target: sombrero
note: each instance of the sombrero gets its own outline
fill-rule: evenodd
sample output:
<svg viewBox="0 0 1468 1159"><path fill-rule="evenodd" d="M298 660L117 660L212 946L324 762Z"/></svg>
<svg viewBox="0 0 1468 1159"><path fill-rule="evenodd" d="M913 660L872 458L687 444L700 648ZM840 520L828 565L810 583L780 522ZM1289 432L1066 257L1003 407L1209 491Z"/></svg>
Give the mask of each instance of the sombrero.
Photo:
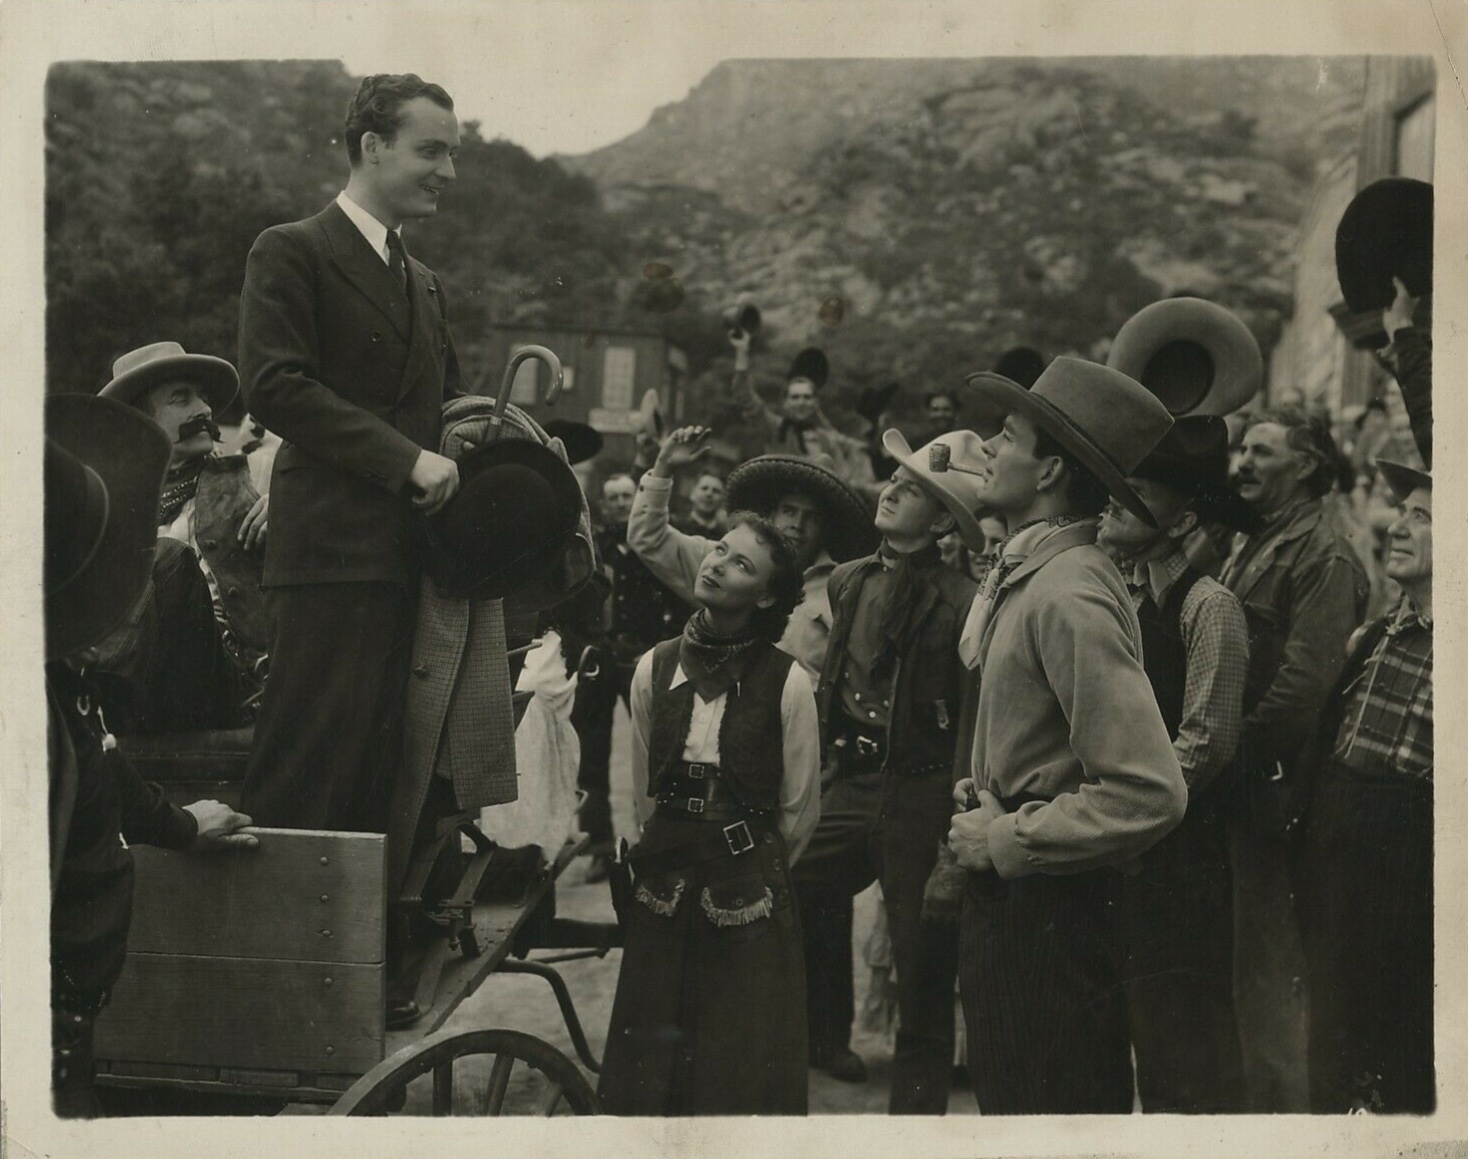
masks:
<svg viewBox="0 0 1468 1159"><path fill-rule="evenodd" d="M113 363L113 377L99 392L100 396L135 406L144 392L164 382L183 381L195 385L216 416L223 412L235 398L239 388L239 378L234 366L224 359L206 355L187 353L178 342L164 341L138 348L121 356Z"/></svg>
<svg viewBox="0 0 1468 1159"><path fill-rule="evenodd" d="M727 506L730 511L748 510L767 515L772 512L781 496L795 491L808 496L820 505L824 518L823 546L837 562L862 557L876 550L878 536L867 507L859 495L830 470L806 457L784 454L769 454L748 460L731 472L727 480Z"/></svg>
<svg viewBox="0 0 1468 1159"><path fill-rule="evenodd" d="M1361 188L1342 216L1336 232L1335 247L1336 268L1341 292L1352 313L1379 312L1389 307L1396 296L1392 278L1399 277L1413 296L1420 297L1432 291L1433 216L1434 206L1433 185L1417 180L1392 176Z"/></svg>
<svg viewBox="0 0 1468 1159"><path fill-rule="evenodd" d="M1105 364L1140 383L1160 399L1171 414L1227 414L1242 407L1257 393L1263 378L1263 359L1256 339L1240 319L1225 308L1199 298L1183 297L1154 302L1131 317L1116 335Z"/></svg>
<svg viewBox="0 0 1468 1159"><path fill-rule="evenodd" d="M47 661L60 659L101 643L124 619L147 587L156 548L158 500L171 452L166 436L152 420L116 400L69 394L49 397L45 402L44 503L44 600Z"/></svg>
<svg viewBox="0 0 1468 1159"><path fill-rule="evenodd" d="M1029 390L1006 378L987 371L968 375L967 380L981 396L999 406L1006 414L1019 413L1047 432L1100 480L1109 493L1151 527L1158 526L1151 513L1125 480L1172 425L1172 417L1162 403L1139 383L1113 368L1063 355L1054 359Z"/></svg>

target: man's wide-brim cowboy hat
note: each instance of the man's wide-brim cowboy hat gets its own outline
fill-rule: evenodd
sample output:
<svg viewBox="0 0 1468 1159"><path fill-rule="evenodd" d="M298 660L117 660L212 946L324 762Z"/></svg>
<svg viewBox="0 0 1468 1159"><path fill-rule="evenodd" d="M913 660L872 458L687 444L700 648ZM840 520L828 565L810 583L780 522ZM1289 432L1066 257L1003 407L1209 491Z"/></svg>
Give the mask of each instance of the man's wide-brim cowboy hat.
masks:
<svg viewBox="0 0 1468 1159"><path fill-rule="evenodd" d="M136 406L146 391L163 383L180 381L195 385L216 416L223 412L235 398L239 389L239 379L235 368L228 361L213 356L187 353L179 343L170 341L151 344L126 353L113 362L113 378L99 392L100 396Z"/></svg>
<svg viewBox="0 0 1468 1159"><path fill-rule="evenodd" d="M1105 364L1127 375L1155 394L1173 415L1198 414L1224 415L1240 408L1255 396L1263 380L1263 360L1256 338L1237 316L1217 304L1196 298L1182 297L1151 303L1126 322L1116 336Z"/></svg>
<svg viewBox="0 0 1468 1159"><path fill-rule="evenodd" d="M1366 313L1386 310L1397 295L1391 278L1399 278L1413 296L1420 297L1432 291L1433 210L1434 202L1433 185L1417 180L1396 177L1379 180L1360 190L1345 211L1338 226L1335 241L1336 268L1341 292L1352 313Z"/></svg>
<svg viewBox="0 0 1468 1159"><path fill-rule="evenodd" d="M560 438L570 464L575 465L592 459L602 451L604 444L603 436L588 424L571 420L555 419L545 423L542 428L549 437Z"/></svg>
<svg viewBox="0 0 1468 1159"><path fill-rule="evenodd" d="M1404 503L1413 491L1420 488L1432 490L1432 478L1429 472L1400 463L1383 459L1376 459L1376 466L1380 470L1398 503Z"/></svg>
<svg viewBox="0 0 1468 1159"><path fill-rule="evenodd" d="M1156 527L1155 518L1125 480L1172 425L1172 417L1160 401L1141 384L1112 368L1062 355L1054 359L1029 390L990 371L968 375L967 380L981 396L997 404L1007 414L1020 414L1048 433L1101 481L1109 493L1151 527Z"/></svg>
<svg viewBox="0 0 1468 1159"><path fill-rule="evenodd" d="M1248 534L1256 533L1264 525L1261 516L1229 486L1229 436L1227 424L1221 417L1212 415L1192 415L1177 418L1171 428L1131 474L1132 478L1150 479L1173 488L1191 499L1200 518Z"/></svg>
<svg viewBox="0 0 1468 1159"><path fill-rule="evenodd" d="M101 643L120 625L146 589L156 548L159 496L172 449L160 428L144 415L116 401L79 395L56 395L45 403L44 504L44 581L46 660L60 659Z"/></svg>
<svg viewBox="0 0 1468 1159"><path fill-rule="evenodd" d="M973 431L959 430L937 436L915 452L899 430L889 429L883 434L883 444L888 453L917 477L921 485L937 498L954 517L961 538L973 552L982 552L986 545L986 538L975 514L982 504L978 496L980 481L972 472L978 470L985 460L982 448L984 440ZM949 447L948 465L950 470L933 471L931 449L938 446Z"/></svg>
<svg viewBox="0 0 1468 1159"><path fill-rule="evenodd" d="M424 570L444 594L456 598L491 599L515 595L523 588L539 584L555 567L576 530L582 502L580 487L567 462L549 447L528 439L504 438L477 448L459 461L460 487L454 497L437 512L421 520Z"/></svg>
<svg viewBox="0 0 1468 1159"><path fill-rule="evenodd" d="M795 492L808 496L819 505L823 518L823 545L834 560L841 562L867 555L876 549L878 538L867 507L859 495L832 471L808 457L783 454L769 454L748 460L731 472L727 480L727 506L730 511L748 510L770 516L782 496Z"/></svg>

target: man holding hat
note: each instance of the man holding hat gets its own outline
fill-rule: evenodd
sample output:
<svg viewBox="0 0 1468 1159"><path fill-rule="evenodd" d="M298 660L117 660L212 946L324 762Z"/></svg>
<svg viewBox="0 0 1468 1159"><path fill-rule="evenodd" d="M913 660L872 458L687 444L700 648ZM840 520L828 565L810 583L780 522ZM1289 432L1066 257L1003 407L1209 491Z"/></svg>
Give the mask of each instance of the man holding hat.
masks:
<svg viewBox="0 0 1468 1159"><path fill-rule="evenodd" d="M123 646L156 636L169 642L142 647L144 652L165 649L168 655L115 659L149 673L167 671L175 683L192 685L197 701L218 684L215 634L244 673L256 673L269 647L268 617L261 582L269 500L252 483L253 464L245 454L218 455L219 429L214 419L232 403L239 389L235 368L222 358L189 353L177 342L159 342L131 351L115 361L112 378L99 394L141 410L162 428L172 449L159 510L158 537L185 544L191 553L182 553L206 578L215 621L208 631L192 621L194 585L176 573L178 553L161 545L154 571L153 615L161 622L154 631L139 623L118 642ZM146 723L149 731L183 731L236 724L240 718L240 679L231 681L231 703L214 709L169 711L177 697L162 693L147 698L157 703ZM160 677L145 674L144 683L156 686Z"/></svg>
<svg viewBox="0 0 1468 1159"><path fill-rule="evenodd" d="M160 787L143 782L112 737L89 672L95 646L117 628L146 588L157 542L156 511L171 446L153 423L116 402L67 394L46 403L44 557L46 685L50 758L52 1073L56 1114L62 1117L90 1117L98 1113L93 1086L92 1027L122 969L132 902L133 870L126 842L198 849L256 846L257 837L237 831L252 821L216 801L199 801L183 809L169 802Z"/></svg>
<svg viewBox="0 0 1468 1159"><path fill-rule="evenodd" d="M1248 631L1239 602L1227 589L1191 566L1182 544L1199 523L1217 523L1246 534L1259 529L1259 517L1228 485L1228 430L1222 418L1209 415L1183 416L1126 480L1158 521L1154 528L1113 498L1102 520L1097 541L1116 561L1127 581L1141 627L1143 664L1166 724L1190 795L1183 823L1142 857L1140 873L1119 880L1118 914L1123 968L1142 1109L1150 1113L1224 1113L1242 1110L1242 1065L1232 993L1232 896L1220 794L1214 786L1235 755L1248 657Z"/></svg>
<svg viewBox="0 0 1468 1159"><path fill-rule="evenodd" d="M963 467L978 468L980 442L970 431L942 435L935 441L949 448L952 470L934 474L927 454L915 454L897 430L887 430L883 444L899 465L880 495L874 524L883 541L876 553L836 566L827 585L835 620L818 690L828 782L822 796L820 821L793 878L805 929L825 929L824 910L842 910L874 880L881 880L896 963L898 1017L890 1112L944 1114L953 1059L953 985L956 968L956 932L952 924L923 921L923 893L949 825L955 742L963 698L964 671L957 655L958 638L977 588L973 581L944 565L938 540L956 529L973 549L982 548L983 537L974 515L978 483ZM823 994L849 983L851 960L829 963L846 977L827 977L825 954L807 952L807 986L810 1004L818 1009ZM849 1017L837 1043L822 1042L821 1026L811 1025L812 1046L848 1050Z"/></svg>
<svg viewBox="0 0 1468 1159"><path fill-rule="evenodd" d="M1008 533L975 600L959 645L964 663L980 670L971 777L959 781L953 796L968 810L954 817L948 841L960 865L969 869L960 922L960 984L975 1093L982 1113L1127 1113L1133 1098L1128 1020L1108 911L1115 888L1113 868L1131 864L1183 820L1187 787L1141 659L1142 637L1135 608L1120 573L1096 544L1098 517L1112 497L1150 526L1157 521L1126 480L1173 424L1164 406L1139 384L1116 370L1061 356L1049 365L1030 390L990 372L968 377L977 394L1007 413L1001 432L981 444L974 499L1003 517Z"/></svg>
<svg viewBox="0 0 1468 1159"><path fill-rule="evenodd" d="M1433 765L1432 475L1392 461L1377 461L1401 509L1390 529L1386 571L1403 591L1394 609L1355 634L1346 664L1321 717L1321 750L1302 842L1300 911L1310 982L1309 1062L1312 1112L1431 1113L1435 1106L1433 1047Z"/></svg>
<svg viewBox="0 0 1468 1159"><path fill-rule="evenodd" d="M443 403L460 392L442 284L430 270L404 252L402 222L432 215L451 180L460 136L451 98L441 87L408 74L366 77L348 106L343 134L351 170L346 189L314 218L270 228L257 238L247 260L241 303L239 360L248 409L285 440L275 458L264 583L272 592L271 671L257 725L242 799L263 825L384 832L391 789L401 758L401 731L420 573L414 517L441 509L459 488L458 466L439 451Z"/></svg>

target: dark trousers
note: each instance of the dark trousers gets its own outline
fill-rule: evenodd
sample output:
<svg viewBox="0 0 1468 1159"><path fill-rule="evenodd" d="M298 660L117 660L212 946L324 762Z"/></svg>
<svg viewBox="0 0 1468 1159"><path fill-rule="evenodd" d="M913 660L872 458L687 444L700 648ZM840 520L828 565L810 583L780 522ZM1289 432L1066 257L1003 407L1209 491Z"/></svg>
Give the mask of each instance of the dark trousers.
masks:
<svg viewBox="0 0 1468 1159"><path fill-rule="evenodd" d="M1064 876L1033 875L1007 882L991 872L971 874L962 906L959 939L959 984L966 1025L970 1072L979 1107L983 1114L1129 1113L1134 1102L1127 1006L1116 957L1114 872L1102 870Z"/></svg>
<svg viewBox="0 0 1468 1159"><path fill-rule="evenodd" d="M1183 823L1144 856L1139 875L1118 875L1122 966L1142 1109L1149 1113L1229 1113L1243 1110L1242 1062L1233 997L1233 904L1225 831L1221 820L1204 798L1191 804Z"/></svg>
<svg viewBox="0 0 1468 1159"><path fill-rule="evenodd" d="M403 588L390 583L283 586L270 592L274 625L271 662L242 794L242 808L257 825L309 829L385 832L392 781L402 763L402 732L416 605Z"/></svg>
<svg viewBox="0 0 1468 1159"><path fill-rule="evenodd" d="M1301 853L1301 909L1311 986L1310 1067L1311 1109L1318 1113L1343 1113L1360 1108L1377 1113L1431 1113L1435 1107L1433 997L1433 803L1431 782L1360 774L1338 768L1322 770L1316 780Z"/></svg>
<svg viewBox="0 0 1468 1159"><path fill-rule="evenodd" d="M614 712L618 699L628 706L635 661L621 664L604 654L595 678L579 677L571 719L581 744L578 786L585 794L579 815L582 829L592 838L591 853L610 853L613 848L613 832L610 803L610 759Z"/></svg>
<svg viewBox="0 0 1468 1159"><path fill-rule="evenodd" d="M922 895L950 823L952 778L946 769L937 775L911 776L875 773L836 777L822 795L820 819L812 839L793 870L793 882L802 920L822 921L821 912L837 914L824 928L831 931L853 896L880 879L885 899L898 980L898 1021L889 1112L942 1114L946 1111L954 1048L953 990L958 961L954 927L922 920ZM829 965L823 954L807 954L807 996L815 1001L831 980L820 975ZM842 972L850 985L851 958L848 950Z"/></svg>
<svg viewBox="0 0 1468 1159"><path fill-rule="evenodd" d="M95 1014L89 1010L74 1009L53 1003L52 1014L52 1086L54 1111L58 1118L97 1118L101 1113L95 1087L95 1065L93 1047Z"/></svg>

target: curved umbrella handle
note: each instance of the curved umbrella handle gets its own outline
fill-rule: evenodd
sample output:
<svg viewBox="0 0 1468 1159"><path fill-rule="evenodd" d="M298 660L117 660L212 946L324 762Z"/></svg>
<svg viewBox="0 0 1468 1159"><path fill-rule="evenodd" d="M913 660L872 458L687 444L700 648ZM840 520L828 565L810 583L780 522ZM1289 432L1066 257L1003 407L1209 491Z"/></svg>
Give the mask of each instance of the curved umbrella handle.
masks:
<svg viewBox="0 0 1468 1159"><path fill-rule="evenodd" d="M547 365L551 373L551 381L544 400L547 405L553 405L559 396L564 380L562 365L557 355L548 348L537 345L528 345L515 352L510 359L506 369L490 420L490 428L487 441L495 441L499 436L516 374L521 363L530 358L538 359Z"/></svg>

